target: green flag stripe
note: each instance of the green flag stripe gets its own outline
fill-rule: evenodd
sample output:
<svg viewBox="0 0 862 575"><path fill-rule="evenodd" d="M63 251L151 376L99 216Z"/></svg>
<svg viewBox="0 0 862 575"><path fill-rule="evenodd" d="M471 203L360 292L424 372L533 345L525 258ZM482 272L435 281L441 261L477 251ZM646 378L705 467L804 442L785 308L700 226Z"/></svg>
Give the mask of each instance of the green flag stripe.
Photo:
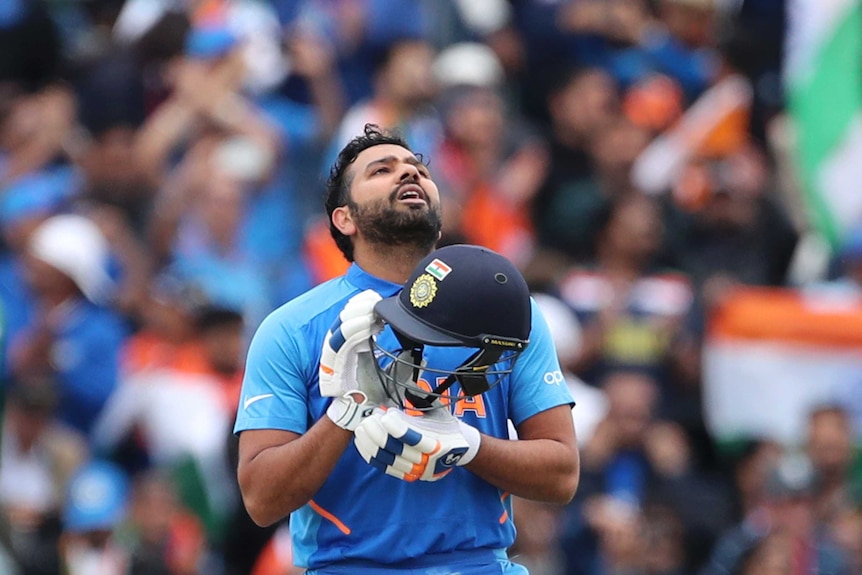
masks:
<svg viewBox="0 0 862 575"><path fill-rule="evenodd" d="M790 85L788 104L797 124L799 147L797 151L803 186L809 209L817 226L834 247L841 238L827 196L828 191L819 189L817 178L819 168L841 142L854 118L862 106L862 2L856 1L845 16L839 19L833 34L827 39L814 63L814 69L804 76L808 81L801 85Z"/></svg>

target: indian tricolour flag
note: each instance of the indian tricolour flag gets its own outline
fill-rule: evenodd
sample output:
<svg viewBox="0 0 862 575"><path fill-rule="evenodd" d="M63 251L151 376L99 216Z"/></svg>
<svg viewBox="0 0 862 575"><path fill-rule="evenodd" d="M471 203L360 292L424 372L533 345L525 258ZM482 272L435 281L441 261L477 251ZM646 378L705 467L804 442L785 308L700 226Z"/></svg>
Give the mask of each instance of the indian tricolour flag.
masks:
<svg viewBox="0 0 862 575"><path fill-rule="evenodd" d="M438 280L442 281L452 270L449 266L439 259L435 259L426 266L425 270Z"/></svg>
<svg viewBox="0 0 862 575"><path fill-rule="evenodd" d="M805 440L807 416L817 406L836 402L850 409L854 417L862 416L862 295L836 284L810 287L803 290L755 287L741 288L730 294L710 316L703 354L703 392L705 421L712 435L720 441L749 437L770 438L783 443L798 445Z"/></svg>
<svg viewBox="0 0 862 575"><path fill-rule="evenodd" d="M788 26L784 75L788 107L796 129L796 148L798 171L810 217L815 228L835 247L840 241L848 227L862 223L862 0L788 0Z"/></svg>

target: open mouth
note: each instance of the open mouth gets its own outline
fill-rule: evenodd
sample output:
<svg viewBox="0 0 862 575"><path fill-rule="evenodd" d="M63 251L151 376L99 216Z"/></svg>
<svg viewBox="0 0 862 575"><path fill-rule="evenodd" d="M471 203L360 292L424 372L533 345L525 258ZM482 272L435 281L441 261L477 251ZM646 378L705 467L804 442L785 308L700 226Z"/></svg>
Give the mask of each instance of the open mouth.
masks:
<svg viewBox="0 0 862 575"><path fill-rule="evenodd" d="M424 205L428 203L426 194L420 186L416 184L406 184L399 188L396 193L396 200L400 202L411 204L415 204L419 203Z"/></svg>

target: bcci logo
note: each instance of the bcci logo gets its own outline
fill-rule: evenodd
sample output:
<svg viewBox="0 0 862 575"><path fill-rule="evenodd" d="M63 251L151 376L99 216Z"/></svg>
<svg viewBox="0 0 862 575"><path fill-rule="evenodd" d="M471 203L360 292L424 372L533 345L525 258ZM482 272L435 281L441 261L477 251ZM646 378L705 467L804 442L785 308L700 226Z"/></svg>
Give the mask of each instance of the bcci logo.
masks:
<svg viewBox="0 0 862 575"><path fill-rule="evenodd" d="M414 282L410 290L410 301L413 306L417 308L424 308L432 302L437 293L437 287L434 278L428 274L421 274Z"/></svg>

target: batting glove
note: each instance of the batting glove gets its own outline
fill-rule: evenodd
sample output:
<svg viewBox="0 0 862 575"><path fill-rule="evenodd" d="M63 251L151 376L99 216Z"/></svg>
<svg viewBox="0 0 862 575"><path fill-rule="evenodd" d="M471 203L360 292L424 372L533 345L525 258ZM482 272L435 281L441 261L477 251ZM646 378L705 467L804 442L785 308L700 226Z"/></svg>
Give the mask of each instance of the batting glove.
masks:
<svg viewBox="0 0 862 575"><path fill-rule="evenodd" d="M397 409L377 409L356 428L354 444L365 461L389 475L407 481L437 481L451 472L454 467L468 464L475 456L480 446L481 436L478 430L454 417L445 406L441 406L414 418Z"/></svg>
<svg viewBox="0 0 862 575"><path fill-rule="evenodd" d="M367 290L350 298L327 333L322 346L319 370L319 388L322 396L335 398L327 410L327 416L340 427L353 431L362 419L370 415L374 408L386 399L385 392L377 372L376 361L368 341L383 329L383 323L374 312L374 306L382 297L373 290Z"/></svg>

